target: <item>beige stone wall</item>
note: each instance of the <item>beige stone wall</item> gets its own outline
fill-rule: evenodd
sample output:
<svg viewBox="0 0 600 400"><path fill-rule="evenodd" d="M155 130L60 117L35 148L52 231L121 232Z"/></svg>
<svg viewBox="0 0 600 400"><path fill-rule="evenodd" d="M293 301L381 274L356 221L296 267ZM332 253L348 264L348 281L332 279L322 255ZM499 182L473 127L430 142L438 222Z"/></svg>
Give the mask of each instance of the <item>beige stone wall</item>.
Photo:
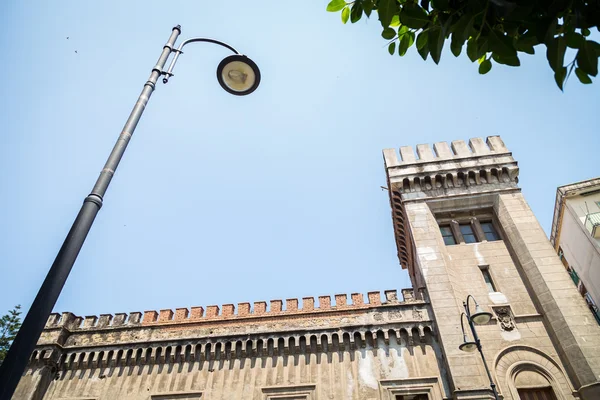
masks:
<svg viewBox="0 0 600 400"><path fill-rule="evenodd" d="M515 259L519 264L526 284L540 311L544 315L548 332L568 371L573 382L577 386L595 385L596 395L600 397L600 336L600 329L582 297L578 293L560 260L550 244L537 220L521 194L516 193L498 196L496 206L497 214L513 252Z"/></svg>
<svg viewBox="0 0 600 400"><path fill-rule="evenodd" d="M544 325L544 319L537 311L510 253L503 241L462 244L447 246L443 243L436 220L428 205L424 203L407 203L406 208L417 250L418 266L424 277L435 320L439 330L456 397L467 396L490 385L478 353L464 353L457 348L463 341L460 316L463 310L462 302L471 293L486 311L494 312L493 308L508 305L513 313L514 328L509 330L503 329L497 317L484 326L477 326L485 356L499 391L507 399L514 398L505 373L520 360L525 362L528 348L535 349L534 363L543 359L544 365L552 365L551 373L557 384L557 389L566 400L572 398L572 387L567 381L563 365ZM498 292L489 293L479 265L488 265Z"/></svg>
<svg viewBox="0 0 600 400"><path fill-rule="evenodd" d="M415 377L434 377L439 382L439 374L435 345L430 342L413 346L401 340L399 344L394 337L387 345L381 337L373 345L369 344L362 348L289 355L285 354L248 358L172 363L159 365L123 366L114 367L66 370L50 385L45 400L77 398L82 399L113 399L136 400L182 398L172 396L179 394L191 399L264 399L270 393L295 395L308 394L310 399L350 399L363 400L388 399L390 392L387 387L394 387ZM437 395L441 396L439 383L434 386Z"/></svg>

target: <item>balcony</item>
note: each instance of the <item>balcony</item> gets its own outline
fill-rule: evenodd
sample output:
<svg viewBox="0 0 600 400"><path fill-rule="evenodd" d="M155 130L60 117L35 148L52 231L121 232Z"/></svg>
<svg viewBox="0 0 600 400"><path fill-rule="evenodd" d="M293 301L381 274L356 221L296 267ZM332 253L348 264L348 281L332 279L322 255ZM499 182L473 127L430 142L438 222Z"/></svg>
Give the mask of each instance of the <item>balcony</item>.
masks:
<svg viewBox="0 0 600 400"><path fill-rule="evenodd" d="M585 226L592 236L594 238L599 239L600 237L600 212L595 213L587 214L585 222Z"/></svg>

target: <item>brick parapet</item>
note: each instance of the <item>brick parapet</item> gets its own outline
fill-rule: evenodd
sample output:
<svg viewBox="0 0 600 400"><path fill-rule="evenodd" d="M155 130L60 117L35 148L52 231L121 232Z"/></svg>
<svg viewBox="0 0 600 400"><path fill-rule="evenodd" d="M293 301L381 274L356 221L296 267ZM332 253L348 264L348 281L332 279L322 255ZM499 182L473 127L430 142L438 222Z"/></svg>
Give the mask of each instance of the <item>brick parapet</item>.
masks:
<svg viewBox="0 0 600 400"><path fill-rule="evenodd" d="M345 348L354 349L372 345L380 340L414 346L430 341L436 336L428 303L415 298L411 289L403 289L407 301L399 301L395 290L385 291L385 302L380 301L380 292L370 292L366 304L363 296L354 296L357 304L347 304L347 299L338 294L334 306L322 295L318 308L294 310L295 299L286 299L286 310L274 312L283 301L270 302L271 309L259 315L252 314L242 315L249 307L249 303L241 303L237 314L229 315L233 308L231 304L222 306L222 313L213 318L203 317L192 319L191 315L202 315L202 308L150 311L144 312L144 322L149 315L153 318L152 322L140 323L142 313L133 313L139 323L131 324L118 313L119 319L103 313L102 318L92 317L80 318L71 313L51 316L49 325L44 330L31 360L32 365L36 365L51 356L59 361L60 368L89 368L98 365L125 365L135 358L146 364L172 362L178 357L212 359L218 358L224 353L233 358L257 356L281 352L301 354ZM106 324L102 327L92 326L94 321L102 320ZM116 320L120 325L110 324Z"/></svg>
<svg viewBox="0 0 600 400"><path fill-rule="evenodd" d="M283 309L283 300L271 300L269 310L267 310L267 302L263 301L254 302L253 309L248 302L238 303L237 312L234 304L226 304L221 307L216 305L206 306L206 315L203 307L177 308L175 312L169 309L164 309L159 311L149 310L142 313L138 312L110 314L103 314L98 317L94 316L79 317L69 312L59 314L54 312L48 319L45 329L65 327L71 331L78 331L110 329L138 326L155 326L179 324L220 322L265 319L276 317L310 317L316 314L344 311L361 310L377 307L404 303L413 304L421 295L414 296L412 289L403 289L402 292L405 297L405 302L399 302L396 290L385 290L385 302L381 301L380 292L369 292L367 296L369 302L365 302L363 294L353 293L349 302L346 294L335 294L335 305L331 305L331 296L319 296L319 306L315 308L315 301L313 297L304 297L300 308L298 299L285 299L285 309Z"/></svg>

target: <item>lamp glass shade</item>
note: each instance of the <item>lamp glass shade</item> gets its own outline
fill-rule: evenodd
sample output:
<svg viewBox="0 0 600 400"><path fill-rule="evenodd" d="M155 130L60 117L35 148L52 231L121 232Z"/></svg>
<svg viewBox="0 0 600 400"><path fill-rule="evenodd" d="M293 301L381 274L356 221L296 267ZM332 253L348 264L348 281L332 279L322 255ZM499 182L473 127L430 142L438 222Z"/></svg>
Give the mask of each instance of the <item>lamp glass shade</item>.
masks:
<svg viewBox="0 0 600 400"><path fill-rule="evenodd" d="M459 350L466 352L470 352L468 353L475 351L477 348L477 344L474 342L466 342L466 341L459 346Z"/></svg>
<svg viewBox="0 0 600 400"><path fill-rule="evenodd" d="M247 57L242 55L232 55L222 60L217 69L217 78L223 89L232 94L237 95L246 95L252 93L258 86L260 82L260 71L255 63Z"/></svg>
<svg viewBox="0 0 600 400"><path fill-rule="evenodd" d="M477 305L476 308L476 312L470 317L474 324L480 325L484 325L488 323L490 320L492 316L492 314L488 312L483 311L479 305Z"/></svg>

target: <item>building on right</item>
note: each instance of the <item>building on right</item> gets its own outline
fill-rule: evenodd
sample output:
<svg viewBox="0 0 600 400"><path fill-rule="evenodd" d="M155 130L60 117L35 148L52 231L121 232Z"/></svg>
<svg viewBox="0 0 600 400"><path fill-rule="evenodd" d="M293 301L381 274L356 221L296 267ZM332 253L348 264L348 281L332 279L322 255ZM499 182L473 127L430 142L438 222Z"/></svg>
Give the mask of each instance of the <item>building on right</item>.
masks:
<svg viewBox="0 0 600 400"><path fill-rule="evenodd" d="M597 321L600 325L600 178L595 178L562 186L557 188L555 207L550 240L577 288L586 301Z"/></svg>

